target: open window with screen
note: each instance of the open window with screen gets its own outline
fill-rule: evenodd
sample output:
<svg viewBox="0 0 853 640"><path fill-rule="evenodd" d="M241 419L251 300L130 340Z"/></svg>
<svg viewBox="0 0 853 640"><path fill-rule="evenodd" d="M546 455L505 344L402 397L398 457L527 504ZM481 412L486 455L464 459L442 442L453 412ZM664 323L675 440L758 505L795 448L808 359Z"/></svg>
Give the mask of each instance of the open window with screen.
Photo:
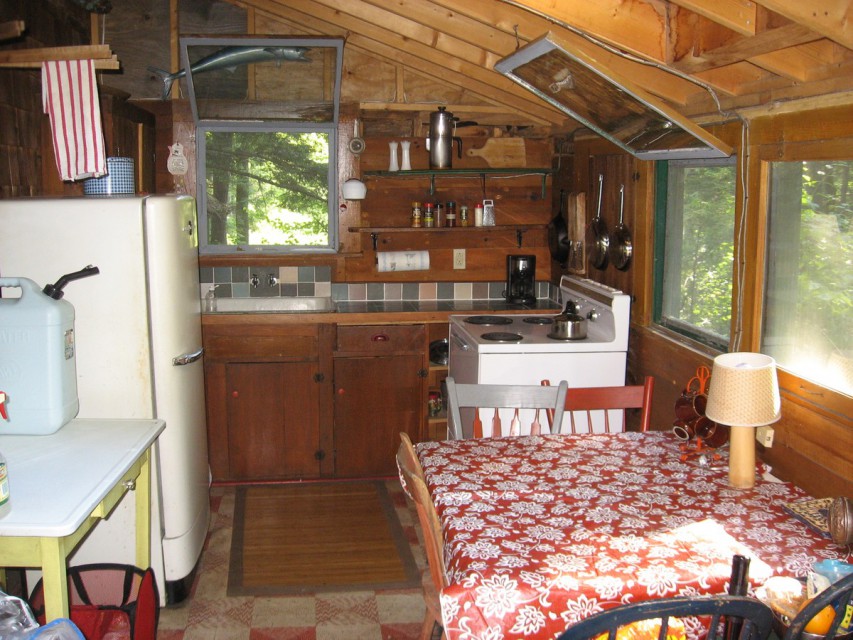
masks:
<svg viewBox="0 0 853 640"><path fill-rule="evenodd" d="M780 366L799 376L848 395L853 395L853 235L853 160L774 162L770 164L770 192L764 315L761 351L774 357Z"/></svg>
<svg viewBox="0 0 853 640"><path fill-rule="evenodd" d="M706 160L676 160L657 163L655 274L655 323L722 351L728 348L732 315L732 300L736 183L736 165L733 159Z"/></svg>
<svg viewBox="0 0 853 640"><path fill-rule="evenodd" d="M200 250L206 254L332 252L337 249L337 137L343 40L336 38L275 37L231 37L223 38L185 38L181 40L186 89L197 128L198 183L197 187L200 229Z"/></svg>

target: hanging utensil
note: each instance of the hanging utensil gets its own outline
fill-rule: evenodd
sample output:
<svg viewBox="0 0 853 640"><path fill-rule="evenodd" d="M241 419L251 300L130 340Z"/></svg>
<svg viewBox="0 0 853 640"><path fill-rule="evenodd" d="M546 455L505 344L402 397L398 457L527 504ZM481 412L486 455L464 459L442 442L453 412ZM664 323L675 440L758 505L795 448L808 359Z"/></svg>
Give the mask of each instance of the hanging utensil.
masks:
<svg viewBox="0 0 853 640"><path fill-rule="evenodd" d="M348 142L348 147L351 153L355 155L359 155L365 150L366 144L364 140L360 135L359 122L357 118L354 123L354 137Z"/></svg>
<svg viewBox="0 0 853 640"><path fill-rule="evenodd" d="M591 238L588 243L589 247L589 260L591 265L597 269L604 270L608 263L608 251L610 240L606 224L601 218L601 212L603 196L603 174L600 174L598 179L599 185L598 206L597 204L596 217L590 222L589 229Z"/></svg>
<svg viewBox="0 0 853 640"><path fill-rule="evenodd" d="M561 190L559 209L555 216L548 225L548 236L550 252L553 260L559 263L562 268L565 268L569 255L570 242L569 241L567 223L563 215L564 206L566 198L565 190Z"/></svg>
<svg viewBox="0 0 853 640"><path fill-rule="evenodd" d="M612 241L610 247L610 260L618 270L625 271L629 266L632 258L633 250L631 234L623 222L624 208L624 185L620 185L620 198L619 221L613 233Z"/></svg>

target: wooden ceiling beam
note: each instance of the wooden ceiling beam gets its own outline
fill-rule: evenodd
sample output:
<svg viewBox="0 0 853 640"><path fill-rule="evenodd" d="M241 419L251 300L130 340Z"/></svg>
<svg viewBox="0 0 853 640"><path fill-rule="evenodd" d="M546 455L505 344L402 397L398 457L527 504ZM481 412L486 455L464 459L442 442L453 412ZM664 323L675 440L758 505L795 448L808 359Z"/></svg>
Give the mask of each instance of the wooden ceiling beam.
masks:
<svg viewBox="0 0 853 640"><path fill-rule="evenodd" d="M758 4L787 18L803 25L848 48L853 48L853 9L851 9L851 0L757 0Z"/></svg>
<svg viewBox="0 0 853 640"><path fill-rule="evenodd" d="M670 0L671 4L680 6L728 28L744 36L752 36L756 34L756 25L757 9L755 3L750 0Z"/></svg>
<svg viewBox="0 0 853 640"><path fill-rule="evenodd" d="M780 49L816 41L823 37L815 32L801 25L793 23L785 26L760 32L750 38L739 38L733 42L716 49L705 51L698 55L687 57L671 63L673 67L687 73L693 74L741 62L757 56L768 54Z"/></svg>
<svg viewBox="0 0 853 640"><path fill-rule="evenodd" d="M619 74L633 78L651 93L675 105L686 105L696 91L702 91L695 84L661 68L663 63L640 56L624 55L614 52L615 46L598 39L590 39L560 25L536 15L528 10L492 0L467 0L463 4L453 0L431 0L431 4L437 4L464 15L493 29L499 30L512 39L513 48L499 52L505 57L521 46L549 32L553 32L576 47L601 60ZM630 57L638 57L650 64L632 61ZM606 51L605 46L614 47Z"/></svg>
<svg viewBox="0 0 853 640"><path fill-rule="evenodd" d="M512 6L525 10L558 24L563 23L619 48L650 60L665 61L667 30L665 4L656 0L651 2L643 0L503 0L498 4L493 1L488 4L495 5L499 11L506 12L506 6ZM459 4L469 5L467 1Z"/></svg>
<svg viewBox="0 0 853 640"><path fill-rule="evenodd" d="M506 105L510 109L524 113L530 118L543 123L562 124L566 118L565 114L539 100L507 79L473 63L449 56L435 48L409 39L375 24L368 23L324 2L313 0L289 0L286 6L270 0L251 0L240 4L250 6L283 20L300 23L328 33L329 28L318 27L317 22L327 23L339 32L345 34L347 45L392 63L408 66L415 72L439 82L451 82L492 103Z"/></svg>

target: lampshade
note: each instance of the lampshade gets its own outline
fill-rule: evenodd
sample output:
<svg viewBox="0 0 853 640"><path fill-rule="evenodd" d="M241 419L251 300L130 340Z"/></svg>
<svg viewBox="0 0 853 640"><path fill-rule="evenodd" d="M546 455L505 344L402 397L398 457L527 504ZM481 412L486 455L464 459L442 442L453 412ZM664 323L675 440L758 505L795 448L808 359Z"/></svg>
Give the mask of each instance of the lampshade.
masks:
<svg viewBox="0 0 853 640"><path fill-rule="evenodd" d="M742 427L755 427L767 425L778 421L780 417L781 402L778 385L775 359L759 353L737 352L720 355L714 359L705 414L710 420L724 425Z"/></svg>

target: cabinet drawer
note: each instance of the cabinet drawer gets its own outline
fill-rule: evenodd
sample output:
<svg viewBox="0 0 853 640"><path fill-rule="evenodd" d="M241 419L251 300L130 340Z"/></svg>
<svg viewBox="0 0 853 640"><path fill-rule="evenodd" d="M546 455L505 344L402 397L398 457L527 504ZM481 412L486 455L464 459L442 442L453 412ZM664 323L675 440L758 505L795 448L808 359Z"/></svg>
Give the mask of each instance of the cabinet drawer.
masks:
<svg viewBox="0 0 853 640"><path fill-rule="evenodd" d="M422 352L425 347L425 330L424 325L363 325L361 326L338 326L337 333L336 351L341 352L379 353L404 352Z"/></svg>
<svg viewBox="0 0 853 640"><path fill-rule="evenodd" d="M316 325L304 325L288 327L258 326L247 326L240 325L233 327L225 327L204 331L205 359L212 360L247 361L280 360L316 360L318 356L318 330Z"/></svg>

